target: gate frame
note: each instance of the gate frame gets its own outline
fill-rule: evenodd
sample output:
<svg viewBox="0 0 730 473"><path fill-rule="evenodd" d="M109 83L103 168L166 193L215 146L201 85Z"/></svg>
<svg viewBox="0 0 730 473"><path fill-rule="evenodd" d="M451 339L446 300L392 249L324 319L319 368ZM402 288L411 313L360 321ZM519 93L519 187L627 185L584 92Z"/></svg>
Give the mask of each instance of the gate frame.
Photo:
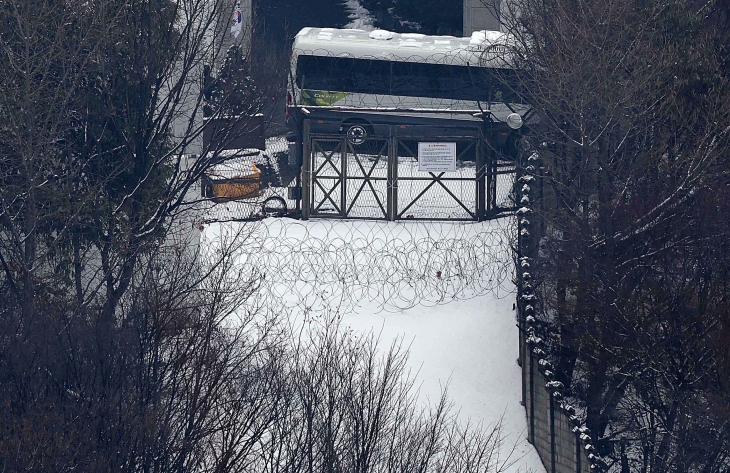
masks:
<svg viewBox="0 0 730 473"><path fill-rule="evenodd" d="M484 221L515 209L496 207L497 176L508 173L499 171L495 148L489 145L487 127L484 122L462 122L458 125L415 125L377 124L378 128L388 127L388 136L373 135L382 141L387 141L388 152L387 158L386 197L385 221L410 220L402 217L404 211L398 212L398 149L402 140L413 140L426 139L430 141L444 140L455 141L473 139L476 166L474 179L446 178L442 180L475 181L475 209L474 214L440 182L442 174L429 173L432 179L424 178L403 180L433 180L432 185L437 183L446 188L447 191L473 218L418 218L414 220ZM330 157L339 151L340 157L344 164L346 156L352 152L357 157L345 135L312 132L312 118L302 119L301 209L301 219L306 220L319 215L313 214L314 183L313 178L315 171L313 167L314 148L312 142L317 139L340 142ZM424 126L436 128L472 131L472 134L464 133L450 135L446 134L435 134L431 136L405 133L399 135L398 128L415 128ZM341 190L339 216L345 218L382 219L382 217L351 217L347 215L352 206L348 210L346 198L346 187L348 178L346 164L339 169ZM406 208L414 204L423 194L422 192ZM365 173L362 178L357 177L368 182L369 174ZM332 215L321 215L325 218Z"/></svg>

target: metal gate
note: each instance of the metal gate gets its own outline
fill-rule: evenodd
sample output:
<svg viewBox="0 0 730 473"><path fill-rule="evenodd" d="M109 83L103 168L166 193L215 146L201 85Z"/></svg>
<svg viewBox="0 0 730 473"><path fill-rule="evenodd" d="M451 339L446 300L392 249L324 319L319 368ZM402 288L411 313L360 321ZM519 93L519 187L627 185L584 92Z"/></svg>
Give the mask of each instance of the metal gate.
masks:
<svg viewBox="0 0 730 473"><path fill-rule="evenodd" d="M356 144L345 135L309 133L309 124L304 122L302 180L302 218L328 217L397 220L405 219L422 220L484 220L514 209L513 189L516 163L497 159L485 140L483 131L479 128L464 130L455 129L447 134L419 134L417 127L387 126L387 133L371 134ZM456 167L454 171L419 171L418 143L456 143Z"/></svg>

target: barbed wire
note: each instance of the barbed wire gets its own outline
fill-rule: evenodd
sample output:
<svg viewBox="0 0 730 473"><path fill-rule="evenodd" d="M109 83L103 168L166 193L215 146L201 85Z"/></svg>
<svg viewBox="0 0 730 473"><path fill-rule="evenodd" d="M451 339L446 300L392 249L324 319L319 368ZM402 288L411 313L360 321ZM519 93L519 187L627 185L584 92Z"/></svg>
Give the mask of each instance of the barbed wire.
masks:
<svg viewBox="0 0 730 473"><path fill-rule="evenodd" d="M219 175L218 204L205 211L203 245L220 249L244 228L246 241L237 255L241 278L260 278L260 286L253 305L300 311L311 318L333 310L343 313L355 310L360 303L386 311L402 310L419 305L434 305L493 292L499 294L511 291L506 283L512 276L511 241L515 232L511 218L478 223L356 221L267 219L260 222L230 223L265 216L261 204L277 198L290 210L295 201L286 195L285 168L296 166L290 162L286 139L268 142L264 153L248 160L260 167L275 166L271 174L281 177L280 182L262 182L247 198L229 201L220 198L225 180L256 172L244 161ZM425 43L423 35L402 35L397 38L402 57L376 53L371 57L343 57L334 49L299 51L290 86L296 85L295 103L303 107L352 107L359 110L383 108L447 110L485 108L501 121L494 111L501 105L505 116L513 111L506 106L512 91L506 85L511 72L468 47L469 39L453 39L451 45ZM332 152L335 142L312 143L314 211L325 213L383 218L386 189L386 168L382 150L384 142L373 136L356 150ZM476 168L472 160L460 160L456 174L463 180L432 186L413 170L417 162L398 151L399 200L393 205L407 218L475 218L477 197ZM495 179L497 205L510 200L514 176L513 169ZM333 119L311 132L328 135L342 133L342 124ZM361 34L321 30L319 36ZM479 59L471 64L465 55ZM348 198L329 198L340 193ZM242 180L237 191L248 185ZM469 113L469 121L480 121ZM333 209L322 207L331 201Z"/></svg>
<svg viewBox="0 0 730 473"><path fill-rule="evenodd" d="M271 310L296 311L311 319L335 312L342 314L354 311L363 303L380 311L401 311L419 305L430 306L491 293L501 297L511 294L513 269L510 243L514 235L514 224L511 216L494 221L469 223L349 221L316 220L307 222L288 219L266 219L258 222L209 224L203 233L201 244L210 251L224 251L227 245L238 239L236 259L238 277L244 280L260 280L255 297L248 301L250 311L265 307Z"/></svg>

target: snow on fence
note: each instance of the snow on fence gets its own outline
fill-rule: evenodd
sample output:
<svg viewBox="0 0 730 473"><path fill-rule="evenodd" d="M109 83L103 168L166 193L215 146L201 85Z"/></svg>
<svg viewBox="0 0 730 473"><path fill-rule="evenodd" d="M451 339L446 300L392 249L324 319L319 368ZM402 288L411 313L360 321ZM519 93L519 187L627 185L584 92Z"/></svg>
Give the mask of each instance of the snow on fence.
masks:
<svg viewBox="0 0 730 473"><path fill-rule="evenodd" d="M534 154L529 157L523 174L518 181L521 185L518 215L517 296L518 319L520 330L520 362L522 369L522 400L526 410L528 426L528 439L536 449L548 473L584 473L606 471L606 464L599 458L588 430L576 414L575 410L563 397L563 384L555 380L554 369L547 355L544 335L536 324L535 311L538 296L533 285L534 262L539 248L539 240L544 231L544 224L540 218L540 179L535 179L540 159Z"/></svg>

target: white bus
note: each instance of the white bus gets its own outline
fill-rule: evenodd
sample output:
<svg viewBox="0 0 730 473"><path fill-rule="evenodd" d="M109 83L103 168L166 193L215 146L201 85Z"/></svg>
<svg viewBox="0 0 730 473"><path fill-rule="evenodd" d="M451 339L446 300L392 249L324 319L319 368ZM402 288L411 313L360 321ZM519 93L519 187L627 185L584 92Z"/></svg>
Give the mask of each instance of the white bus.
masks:
<svg viewBox="0 0 730 473"><path fill-rule="evenodd" d="M367 32L362 30L323 28L303 28L294 40L287 99L288 113L294 125L310 114L336 116L336 112L357 112L359 116L371 117L375 120L385 117L442 118L461 120L487 120L496 125L502 124L506 130L519 128L529 107L519 104L514 85L514 72L504 54L509 38L507 34L491 31L474 32L471 37L433 36L418 34L400 34L382 30ZM345 131L341 123L339 129L326 131Z"/></svg>

